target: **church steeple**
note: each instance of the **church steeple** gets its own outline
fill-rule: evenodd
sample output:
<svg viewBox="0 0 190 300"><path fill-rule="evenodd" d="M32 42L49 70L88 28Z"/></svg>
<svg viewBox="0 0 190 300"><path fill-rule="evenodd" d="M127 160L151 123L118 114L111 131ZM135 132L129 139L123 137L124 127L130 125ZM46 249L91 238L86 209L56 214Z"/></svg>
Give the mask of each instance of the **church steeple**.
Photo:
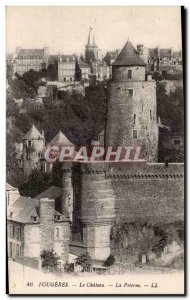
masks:
<svg viewBox="0 0 190 300"><path fill-rule="evenodd" d="M88 47L92 47L95 46L95 41L92 27L90 25L88 38L87 45Z"/></svg>
<svg viewBox="0 0 190 300"><path fill-rule="evenodd" d="M95 40L93 32L92 26L90 26L89 31L89 33L87 43L85 47L85 62L88 64L101 58L101 52L97 45L95 44Z"/></svg>

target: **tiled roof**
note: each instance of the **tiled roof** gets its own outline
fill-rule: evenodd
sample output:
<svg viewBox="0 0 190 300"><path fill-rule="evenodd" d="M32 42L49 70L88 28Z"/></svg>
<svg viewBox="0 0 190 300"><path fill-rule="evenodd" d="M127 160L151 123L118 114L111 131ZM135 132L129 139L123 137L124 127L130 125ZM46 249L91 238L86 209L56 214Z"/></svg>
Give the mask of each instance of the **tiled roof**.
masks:
<svg viewBox="0 0 190 300"><path fill-rule="evenodd" d="M9 207L8 212L8 219L11 220L23 223L30 223L31 221L30 215L31 216L38 216L36 208L36 206L39 206L39 200L36 200L29 197L25 197L21 196ZM12 217L10 217L9 212L11 212L13 213Z"/></svg>
<svg viewBox="0 0 190 300"><path fill-rule="evenodd" d="M7 215L8 220L10 220L26 224L27 223L31 223L31 216L35 216L40 217L39 211L40 199L20 196L8 209ZM66 217L55 210L55 215L62 215L62 220L64 221L68 221L68 219ZM10 217L10 212L12 212L12 217Z"/></svg>
<svg viewBox="0 0 190 300"><path fill-rule="evenodd" d="M78 64L80 68L89 68L89 65L80 59L79 58Z"/></svg>
<svg viewBox="0 0 190 300"><path fill-rule="evenodd" d="M6 191L13 191L18 189L14 187L7 183L6 184Z"/></svg>
<svg viewBox="0 0 190 300"><path fill-rule="evenodd" d="M62 62L74 62L75 64L76 58L74 55L61 55L59 56L62 60Z"/></svg>
<svg viewBox="0 0 190 300"><path fill-rule="evenodd" d="M171 53L171 49L160 49L160 57L171 57L172 51Z"/></svg>
<svg viewBox="0 0 190 300"><path fill-rule="evenodd" d="M128 40L127 42L119 54L117 58L113 64L113 66L145 66L146 64L138 55L136 50L130 41Z"/></svg>
<svg viewBox="0 0 190 300"><path fill-rule="evenodd" d="M48 60L48 64L54 64L58 62L59 58L59 56L57 55L49 55Z"/></svg>
<svg viewBox="0 0 190 300"><path fill-rule="evenodd" d="M51 141L49 144L50 145L73 145L62 132L61 129L57 134Z"/></svg>
<svg viewBox="0 0 190 300"><path fill-rule="evenodd" d="M24 139L30 139L28 140L33 139L44 139L44 138L41 134L37 129L34 124L33 124L31 128L25 135L23 138Z"/></svg>
<svg viewBox="0 0 190 300"><path fill-rule="evenodd" d="M109 51L107 52L111 59L112 58L113 59L117 57L118 53L118 51L116 50L114 51Z"/></svg>
<svg viewBox="0 0 190 300"><path fill-rule="evenodd" d="M51 199L55 199L61 196L62 192L61 188L54 186L52 186L46 190L38 195L36 197L35 195L35 199L47 198Z"/></svg>
<svg viewBox="0 0 190 300"><path fill-rule="evenodd" d="M20 49L20 50L18 54L18 58L26 57L35 58L43 58L45 53L44 49Z"/></svg>
<svg viewBox="0 0 190 300"><path fill-rule="evenodd" d="M98 66L99 67L108 67L108 64L104 61L95 61L93 62L92 63L93 68L94 67Z"/></svg>

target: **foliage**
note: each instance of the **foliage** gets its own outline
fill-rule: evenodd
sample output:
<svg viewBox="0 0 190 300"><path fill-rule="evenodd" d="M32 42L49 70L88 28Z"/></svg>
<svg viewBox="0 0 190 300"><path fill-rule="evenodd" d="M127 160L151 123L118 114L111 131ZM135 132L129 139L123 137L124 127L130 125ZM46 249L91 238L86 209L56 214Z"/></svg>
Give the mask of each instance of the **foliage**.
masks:
<svg viewBox="0 0 190 300"><path fill-rule="evenodd" d="M40 256L41 256L42 262L42 268L45 268L51 270L56 270L58 266L58 261L60 258L53 250L49 251L50 250L44 250Z"/></svg>
<svg viewBox="0 0 190 300"><path fill-rule="evenodd" d="M183 132L184 128L184 105L183 90L181 87L177 87L175 91L171 91L168 95L166 94L165 87L161 84L157 84L157 112L163 124L170 127L171 131L176 132Z"/></svg>
<svg viewBox="0 0 190 300"><path fill-rule="evenodd" d="M109 256L103 264L103 266L108 267L109 267L114 264L115 260L115 258L113 254L110 254Z"/></svg>
<svg viewBox="0 0 190 300"><path fill-rule="evenodd" d="M65 272L70 273L74 272L74 263L69 263L71 264L67 263L64 265L64 268Z"/></svg>
<svg viewBox="0 0 190 300"><path fill-rule="evenodd" d="M22 196L23 195L29 197L34 197L42 192L48 188L52 185L52 174L46 173L44 173L39 170L33 170L29 176L28 179L19 186L19 190Z"/></svg>
<svg viewBox="0 0 190 300"><path fill-rule="evenodd" d="M83 268L83 269L88 268L91 266L90 258L88 253L82 253L84 254L80 254L75 260L75 264L77 265L81 265Z"/></svg>

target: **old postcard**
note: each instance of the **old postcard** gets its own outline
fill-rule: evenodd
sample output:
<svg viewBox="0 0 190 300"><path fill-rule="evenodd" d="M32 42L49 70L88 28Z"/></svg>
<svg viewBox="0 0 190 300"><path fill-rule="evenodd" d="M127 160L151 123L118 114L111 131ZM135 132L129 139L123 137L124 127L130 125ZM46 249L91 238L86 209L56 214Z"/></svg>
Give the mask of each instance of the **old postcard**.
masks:
<svg viewBox="0 0 190 300"><path fill-rule="evenodd" d="M7 173L6 194L7 216L7 265L9 294L67 294L80 295L84 294L137 295L181 295L185 293L184 280L184 137L183 44L182 7L124 6L120 7L8 6L6 10L6 67Z"/></svg>

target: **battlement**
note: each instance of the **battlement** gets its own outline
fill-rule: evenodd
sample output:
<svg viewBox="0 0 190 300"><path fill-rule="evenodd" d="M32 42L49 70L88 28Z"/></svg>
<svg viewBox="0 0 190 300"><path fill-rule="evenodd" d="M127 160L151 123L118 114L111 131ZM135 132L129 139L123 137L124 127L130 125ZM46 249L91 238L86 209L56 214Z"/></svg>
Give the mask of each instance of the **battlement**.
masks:
<svg viewBox="0 0 190 300"><path fill-rule="evenodd" d="M113 179L149 179L153 178L174 179L184 178L184 163L169 163L167 166L163 163L148 163L144 160L140 160L138 161L121 161L111 162L107 161L87 162L64 162L63 170L65 173L70 172L73 167L76 172L85 175L91 175L104 174L106 179L112 178Z"/></svg>

